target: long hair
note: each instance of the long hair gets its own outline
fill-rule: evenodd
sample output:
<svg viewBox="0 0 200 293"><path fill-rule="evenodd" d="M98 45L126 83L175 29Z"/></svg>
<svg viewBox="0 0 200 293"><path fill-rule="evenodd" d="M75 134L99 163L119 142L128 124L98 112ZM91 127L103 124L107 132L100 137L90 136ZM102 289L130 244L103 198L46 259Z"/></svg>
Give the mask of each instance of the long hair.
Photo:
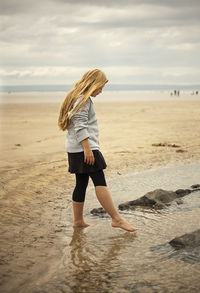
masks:
<svg viewBox="0 0 200 293"><path fill-rule="evenodd" d="M85 73L82 77L68 93L66 97L61 106L58 122L59 129L63 130L63 131L67 129L70 123L70 120L79 109L84 107L88 99L95 90L100 88L104 86L108 81L105 75L101 70L97 69L92 69ZM73 106L80 96L82 97L73 110Z"/></svg>

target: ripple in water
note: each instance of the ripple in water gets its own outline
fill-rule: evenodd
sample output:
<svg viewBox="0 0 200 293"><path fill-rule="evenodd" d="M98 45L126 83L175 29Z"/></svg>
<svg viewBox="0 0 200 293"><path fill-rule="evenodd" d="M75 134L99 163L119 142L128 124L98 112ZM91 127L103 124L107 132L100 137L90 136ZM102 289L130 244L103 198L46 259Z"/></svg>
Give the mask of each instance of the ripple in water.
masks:
<svg viewBox="0 0 200 293"><path fill-rule="evenodd" d="M90 210L99 205L94 195L92 187L87 194L86 209L86 220L94 225L85 229L73 228L68 229L65 236L65 245L63 256L56 270L51 274L46 282L38 283L34 290L28 292L71 292L78 293L89 292L94 293L99 292L103 293L112 292L118 293L173 292L199 292L200 288L199 281L200 259L199 248L189 251L177 251L167 243L175 237L199 229L200 220L200 192L196 192L183 198L184 204L177 206L173 206L162 211L139 209L122 213L125 218L139 229L136 233L125 232L111 227L109 218L100 218L90 215ZM160 169L122 176L118 176L116 180L108 182L113 197L116 205L125 201L134 199L145 194L147 192L159 188L170 190L175 190L179 188L187 188L193 184L200 183L200 164L185 165ZM72 222L72 212L70 206L64 216L68 223Z"/></svg>

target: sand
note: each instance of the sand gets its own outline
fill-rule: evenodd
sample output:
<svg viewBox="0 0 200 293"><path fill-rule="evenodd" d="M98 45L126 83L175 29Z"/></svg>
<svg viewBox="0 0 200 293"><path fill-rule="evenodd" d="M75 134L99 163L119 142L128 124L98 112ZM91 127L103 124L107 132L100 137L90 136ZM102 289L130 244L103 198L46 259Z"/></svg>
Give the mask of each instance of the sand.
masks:
<svg viewBox="0 0 200 293"><path fill-rule="evenodd" d="M65 151L65 133L59 130L57 126L58 113L60 105L56 103L27 104L0 104L1 126L1 175L1 199L2 205L1 210L2 214L1 219L2 223L1 236L1 267L3 271L1 279L4 292L12 292L13 288L19 288L23 282L37 273L40 267L48 257L59 255L62 245L62 233L67 227L61 212L71 203L71 195L74 183L74 176L68 173L67 158ZM107 180L118 175L172 164L196 162L200 162L200 101L183 101L156 101L104 103L95 102L95 107L99 125L101 150L109 167L105 170Z"/></svg>

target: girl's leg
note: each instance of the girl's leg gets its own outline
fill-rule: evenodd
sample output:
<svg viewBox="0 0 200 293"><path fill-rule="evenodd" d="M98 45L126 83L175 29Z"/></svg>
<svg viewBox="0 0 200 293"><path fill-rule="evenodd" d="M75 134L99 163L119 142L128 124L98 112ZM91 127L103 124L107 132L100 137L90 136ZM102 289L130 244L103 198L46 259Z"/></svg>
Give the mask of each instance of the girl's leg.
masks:
<svg viewBox="0 0 200 293"><path fill-rule="evenodd" d="M84 202L77 202L73 201L72 204L73 202L73 206L74 222L73 227L86 227L90 226L90 224L84 221L83 214Z"/></svg>
<svg viewBox="0 0 200 293"><path fill-rule="evenodd" d="M136 228L135 228L130 224L123 218L121 216L115 207L111 196L106 186L96 186L95 188L97 197L99 201L103 207L111 217L112 219L112 226L117 228L121 228L127 231L133 232L137 230Z"/></svg>
<svg viewBox="0 0 200 293"><path fill-rule="evenodd" d="M100 203L106 211L111 217L112 219L112 226L115 227L121 228L127 231L133 232L137 230L137 229L132 226L124 219L121 216L115 207L111 196L106 186L106 183L103 171L102 170L97 172L89 174L92 179L95 186L95 189L97 197Z"/></svg>
<svg viewBox="0 0 200 293"><path fill-rule="evenodd" d="M76 174L76 185L73 193L72 202L73 206L74 222L73 227L86 227L90 225L84 221L83 214L83 212L85 197L86 190L88 185L89 177L87 174Z"/></svg>

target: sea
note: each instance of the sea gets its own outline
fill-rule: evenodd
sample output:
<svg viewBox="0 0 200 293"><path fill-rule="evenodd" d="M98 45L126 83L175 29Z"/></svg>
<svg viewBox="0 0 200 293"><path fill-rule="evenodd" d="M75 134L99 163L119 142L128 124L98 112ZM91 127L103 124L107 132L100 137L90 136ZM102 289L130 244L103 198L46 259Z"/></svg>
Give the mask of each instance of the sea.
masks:
<svg viewBox="0 0 200 293"><path fill-rule="evenodd" d="M132 85L114 85L106 85L105 89L102 94L95 98L95 102L120 102L143 101L163 101L186 100L200 100L200 85ZM60 103L64 100L66 96L68 91L72 88L72 85L50 85L17 86L0 86L0 104L31 103Z"/></svg>

